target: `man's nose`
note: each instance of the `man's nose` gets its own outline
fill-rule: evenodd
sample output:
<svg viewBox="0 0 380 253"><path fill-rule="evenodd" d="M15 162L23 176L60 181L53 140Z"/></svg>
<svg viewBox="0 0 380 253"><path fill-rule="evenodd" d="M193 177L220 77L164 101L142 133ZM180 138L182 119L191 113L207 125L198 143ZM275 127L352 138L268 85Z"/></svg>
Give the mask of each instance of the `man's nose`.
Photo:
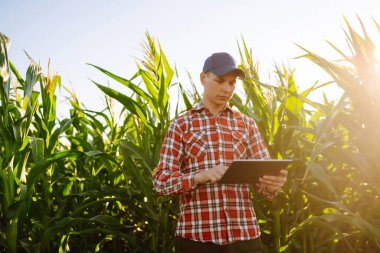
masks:
<svg viewBox="0 0 380 253"><path fill-rule="evenodd" d="M228 82L225 82L223 85L223 91L230 92L231 90L231 88Z"/></svg>

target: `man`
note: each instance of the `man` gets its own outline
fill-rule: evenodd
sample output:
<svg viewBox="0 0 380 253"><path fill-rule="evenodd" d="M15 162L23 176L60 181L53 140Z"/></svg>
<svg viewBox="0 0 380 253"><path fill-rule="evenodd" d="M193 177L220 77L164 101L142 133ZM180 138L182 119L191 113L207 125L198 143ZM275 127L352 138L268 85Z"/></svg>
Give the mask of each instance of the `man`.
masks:
<svg viewBox="0 0 380 253"><path fill-rule="evenodd" d="M261 252L260 231L249 193L249 184L222 184L218 182L234 159L270 159L269 155L254 120L245 115L231 109L228 103L234 92L237 78L245 79L245 73L237 67L233 57L227 53L215 53L206 59L200 78L204 91L202 100L190 110L174 119L169 128L161 149L160 160L154 178L154 185L158 193L162 195L180 195L180 210L176 232L176 252ZM275 196L286 181L287 171L282 170L280 176L264 176L254 188L270 200Z"/></svg>

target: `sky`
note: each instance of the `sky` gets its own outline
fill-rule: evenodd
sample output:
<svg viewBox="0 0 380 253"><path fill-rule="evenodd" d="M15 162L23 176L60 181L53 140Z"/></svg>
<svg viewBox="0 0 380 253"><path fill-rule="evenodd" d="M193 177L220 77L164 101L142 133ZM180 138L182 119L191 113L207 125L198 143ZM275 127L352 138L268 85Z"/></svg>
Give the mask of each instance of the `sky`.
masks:
<svg viewBox="0 0 380 253"><path fill-rule="evenodd" d="M297 44L330 59L337 59L337 54L327 45L326 40L345 49L344 15L354 27L358 27L356 15L360 16L370 34L377 40L379 36L370 17L372 16L380 23L380 0L322 0L316 1L294 0L283 1L277 0L260 1L256 0L181 0L111 0L107 1L93 0L68 0L64 1L50 0L19 0L12 1L0 0L0 31L11 39L9 58L24 77L29 63L24 50L35 60L39 61L45 72L50 58L52 70L62 76L62 84L74 91L88 109L97 110L103 109L105 104L103 95L90 80L122 90L121 86L113 83L106 76L85 63L95 64L123 77L130 78L136 71L136 58L143 57L142 48L146 31L159 40L170 63L177 67L182 83L189 84L186 71L190 73L199 88L199 76L205 59L214 52L230 52L239 62L237 41L243 36L248 46L252 49L254 57L260 64L260 75L270 80L275 64L284 64L295 69L296 84L302 89L309 87L317 80L321 83L329 78L307 59L294 59L304 53ZM57 92L59 115L67 115L68 106L64 102L65 91ZM327 90L328 95L333 99L337 94Z"/></svg>

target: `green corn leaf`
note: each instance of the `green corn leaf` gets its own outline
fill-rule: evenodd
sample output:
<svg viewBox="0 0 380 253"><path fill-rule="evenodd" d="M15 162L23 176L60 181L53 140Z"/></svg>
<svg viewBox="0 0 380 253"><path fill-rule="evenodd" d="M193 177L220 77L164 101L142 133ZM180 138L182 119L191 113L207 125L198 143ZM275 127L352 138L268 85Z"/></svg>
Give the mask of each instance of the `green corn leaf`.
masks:
<svg viewBox="0 0 380 253"><path fill-rule="evenodd" d="M35 164L42 160L45 155L45 143L43 139L42 138L28 137L32 149L32 153Z"/></svg>
<svg viewBox="0 0 380 253"><path fill-rule="evenodd" d="M9 64L8 55L8 51L10 44L10 39L4 35L5 34L0 33L0 72L1 82L0 82L2 94L2 101L6 102L7 103L9 96L11 81L10 69Z"/></svg>
<svg viewBox="0 0 380 253"><path fill-rule="evenodd" d="M152 75L152 74L147 71L143 70L144 69L139 69L139 73L152 99L154 106L158 107L158 95L157 88L155 84L155 79Z"/></svg>
<svg viewBox="0 0 380 253"><path fill-rule="evenodd" d="M68 182L65 182L63 189L62 195L65 196L66 196L70 195L73 184L74 183L73 180L70 179Z"/></svg>
<svg viewBox="0 0 380 253"><path fill-rule="evenodd" d="M179 84L180 92L184 101L185 105L187 110L191 109L193 105L190 101L189 97L187 96L186 92L183 88L182 84L180 82Z"/></svg>
<svg viewBox="0 0 380 253"><path fill-rule="evenodd" d="M98 112L89 110L85 110L84 112L86 116L90 117L92 121L93 122L89 122L95 125L93 126L96 126L96 130L101 130L99 131L104 132L106 128L101 122L102 121L98 120L98 116L101 116L104 120L109 128L113 128L114 127L112 119L109 116L102 112ZM93 113L93 114L88 113L90 112ZM94 113L96 115L93 115Z"/></svg>
<svg viewBox="0 0 380 253"><path fill-rule="evenodd" d="M142 97L146 100L148 101L152 99L151 96L139 87L131 82L131 81L116 75L98 66L91 64L87 64L94 67L100 71L113 79L118 82L129 88L137 94Z"/></svg>
<svg viewBox="0 0 380 253"><path fill-rule="evenodd" d="M86 209L91 208L102 206L106 203L108 202L121 201L126 201L129 199L125 197L108 197L106 198L105 198L89 202L84 204L80 206L72 212L71 216L73 217L82 215L82 214Z"/></svg>
<svg viewBox="0 0 380 253"><path fill-rule="evenodd" d="M123 170L123 168L122 167L116 159L115 157L110 154L104 152L96 151L98 150L95 150L87 152L84 153L88 156L95 156L104 158L108 160L118 167L122 172Z"/></svg>
<svg viewBox="0 0 380 253"><path fill-rule="evenodd" d="M57 222L55 225L49 227L44 233L42 237L41 246L41 248L44 248L47 243L55 236L59 233L60 233L64 234L69 228L80 224L88 223L88 219L84 218L79 218L65 217Z"/></svg>
<svg viewBox="0 0 380 253"><path fill-rule="evenodd" d="M105 86L103 86L93 81L92 82L96 85L105 93L109 96L115 99L125 106L131 113L137 116L141 119L142 119L144 123L148 126L149 126L146 116L142 107L129 97L112 89Z"/></svg>
<svg viewBox="0 0 380 253"><path fill-rule="evenodd" d="M161 79L161 83L159 87L159 101L162 102L162 108L166 107L169 100L169 93L168 93L171 82L174 75L174 71L173 70L169 64L165 55L160 45L160 58L163 69ZM165 74L167 76L164 76L164 72Z"/></svg>
<svg viewBox="0 0 380 253"><path fill-rule="evenodd" d="M25 86L25 82L23 78L21 76L16 68L10 60L9 65L10 63L10 67L12 71L12 72L18 81L21 86L23 87Z"/></svg>
<svg viewBox="0 0 380 253"><path fill-rule="evenodd" d="M142 159L141 160L145 166L143 166L147 169L147 173L150 174L151 174L151 170L153 169L155 165L152 159L140 148L133 143L128 141L121 141L120 146L121 147L123 156L134 156L140 159Z"/></svg>
<svg viewBox="0 0 380 253"><path fill-rule="evenodd" d="M31 169L27 177L27 185L29 194L31 194L31 187L33 187L34 183L38 180L42 173L44 173L46 169L54 163L63 159L69 158L70 159L77 159L82 156L83 156L83 153L78 151L70 150L71 151L67 151L57 152L44 158L34 165Z"/></svg>
<svg viewBox="0 0 380 253"><path fill-rule="evenodd" d="M70 119L65 119L60 122L60 127L54 131L50 138L50 142L48 148L49 152L53 151L58 144L59 143L59 139L64 132L71 126L73 122L76 118L75 117Z"/></svg>
<svg viewBox="0 0 380 253"><path fill-rule="evenodd" d="M18 224L17 219L15 219L10 222L10 223L6 228L5 234L6 234L7 243L8 249L11 251L9 252L16 253L17 251L17 232L18 232L17 228Z"/></svg>
<svg viewBox="0 0 380 253"><path fill-rule="evenodd" d="M40 78L42 74L42 71L40 65L37 63L31 58L30 59L31 61L29 66L27 70L25 83L24 92L24 98L29 109L30 106L31 108L31 96L33 89L33 88L36 83Z"/></svg>
<svg viewBox="0 0 380 253"><path fill-rule="evenodd" d="M120 221L113 217L108 215L98 215L96 216L91 218L90 221L94 221L101 224L111 228L119 230L123 230L126 229L127 226L124 225L120 223Z"/></svg>
<svg viewBox="0 0 380 253"><path fill-rule="evenodd" d="M122 232L110 229L96 228L93 228L89 229L85 229L67 233L70 235L87 235L85 234L96 235L100 234L109 235L114 235L120 238L122 238L126 240L130 240L135 237L129 234L123 233ZM134 227L130 226L125 228L129 228L131 229L136 227Z"/></svg>
<svg viewBox="0 0 380 253"><path fill-rule="evenodd" d="M10 206L14 203L15 193L16 193L15 182L13 172L10 167L8 167L0 171L1 175L2 183L2 202L3 208L7 209Z"/></svg>
<svg viewBox="0 0 380 253"><path fill-rule="evenodd" d="M21 140L26 139L31 129L31 125L33 121L35 115L39 107L38 99L39 93L33 91L31 95L31 100L29 104L29 106L25 115L26 119L26 121L20 122L20 126L19 129L14 129L15 132L16 130L19 134L15 136L21 138Z"/></svg>

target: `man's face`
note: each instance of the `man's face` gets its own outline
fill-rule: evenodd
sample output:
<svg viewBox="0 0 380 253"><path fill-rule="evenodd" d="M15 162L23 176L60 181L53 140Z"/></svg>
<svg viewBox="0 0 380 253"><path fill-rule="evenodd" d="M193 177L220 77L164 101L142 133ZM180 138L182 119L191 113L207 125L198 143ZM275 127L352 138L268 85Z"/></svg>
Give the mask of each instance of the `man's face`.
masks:
<svg viewBox="0 0 380 253"><path fill-rule="evenodd" d="M200 76L201 82L204 87L204 94L203 98L205 102L215 106L224 106L229 100L232 96L234 92L236 83L237 74L234 72L230 72L223 76L217 76L211 72L206 73L202 72Z"/></svg>

